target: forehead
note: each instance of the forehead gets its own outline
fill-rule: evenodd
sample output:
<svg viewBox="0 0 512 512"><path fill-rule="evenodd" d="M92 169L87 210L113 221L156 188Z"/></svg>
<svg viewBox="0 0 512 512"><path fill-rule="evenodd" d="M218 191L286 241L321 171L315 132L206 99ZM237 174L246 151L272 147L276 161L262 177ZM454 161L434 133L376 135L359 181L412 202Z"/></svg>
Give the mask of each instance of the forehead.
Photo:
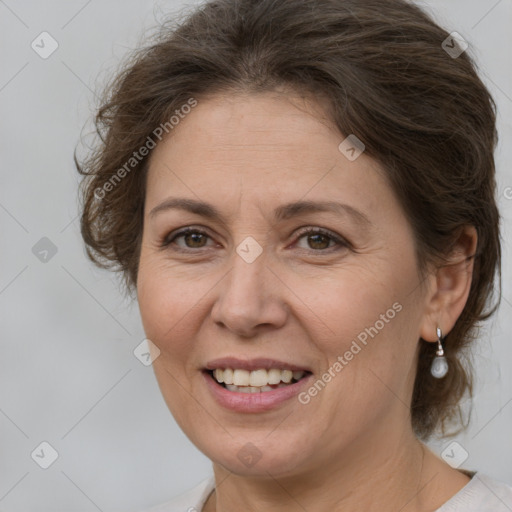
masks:
<svg viewBox="0 0 512 512"><path fill-rule="evenodd" d="M388 188L377 164L363 153L354 162L347 159L338 147L345 137L336 128L325 112L325 105L310 98L273 93L228 95L220 95L199 100L197 105L153 151L150 158L147 188L148 206L152 208L170 194L207 199L221 197L223 202L247 200L288 202L304 199L340 200L349 198L356 203L364 203L371 208L374 196L383 194L383 190L370 194L372 189Z"/></svg>
<svg viewBox="0 0 512 512"><path fill-rule="evenodd" d="M296 95L273 92L253 94L217 95L200 99L196 107L182 119L155 151L156 155L164 149L174 146L175 152L179 154L181 148L187 148L186 158L191 159L205 151L213 152L219 158L226 158L230 155L241 155L258 151L259 157L271 162L276 152L292 161L300 159L305 141L309 146L335 144L340 137L332 122L324 112L324 107L314 99ZM295 150L285 155L281 152ZM318 157L319 151L310 155Z"/></svg>

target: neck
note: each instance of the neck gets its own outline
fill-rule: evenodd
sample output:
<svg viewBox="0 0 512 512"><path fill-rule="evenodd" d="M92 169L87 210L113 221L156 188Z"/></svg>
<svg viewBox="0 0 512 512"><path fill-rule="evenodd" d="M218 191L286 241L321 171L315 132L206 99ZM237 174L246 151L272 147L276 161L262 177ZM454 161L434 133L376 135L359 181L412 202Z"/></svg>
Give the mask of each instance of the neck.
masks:
<svg viewBox="0 0 512 512"><path fill-rule="evenodd" d="M272 471L266 471L256 476L238 475L230 472L218 464L214 464L214 474L217 485L215 493L211 495L204 508L204 512L230 512L242 509L251 512L264 510L268 512L297 512L307 510L318 512L354 512L362 510L377 510L381 512L417 512L429 509L432 500L426 497L425 489L429 490L439 473L439 466L432 462L435 457L409 430L393 438L392 432L386 432L390 437L377 436L378 440L363 439L353 443L344 452L342 456L330 458L327 463L310 468L299 474L272 476Z"/></svg>

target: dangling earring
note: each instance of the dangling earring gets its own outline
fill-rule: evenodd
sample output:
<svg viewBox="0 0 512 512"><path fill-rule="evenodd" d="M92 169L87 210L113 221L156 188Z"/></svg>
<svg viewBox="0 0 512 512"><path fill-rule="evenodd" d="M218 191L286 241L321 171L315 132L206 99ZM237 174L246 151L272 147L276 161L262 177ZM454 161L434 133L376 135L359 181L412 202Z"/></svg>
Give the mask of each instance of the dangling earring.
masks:
<svg viewBox="0 0 512 512"><path fill-rule="evenodd" d="M434 377L439 379L445 377L449 369L447 361L444 355L444 351L441 344L442 334L441 328L437 327L436 331L438 339L438 347L436 353L436 357L433 359L431 367L431 373Z"/></svg>

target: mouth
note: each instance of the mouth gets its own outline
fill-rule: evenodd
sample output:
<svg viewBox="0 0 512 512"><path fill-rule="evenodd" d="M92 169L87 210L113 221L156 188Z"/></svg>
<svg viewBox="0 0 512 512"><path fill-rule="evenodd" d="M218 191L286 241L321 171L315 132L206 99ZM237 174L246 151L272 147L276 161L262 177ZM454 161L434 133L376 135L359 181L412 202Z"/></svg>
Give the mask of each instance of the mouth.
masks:
<svg viewBox="0 0 512 512"><path fill-rule="evenodd" d="M274 368L267 369L262 368L251 370L236 368L217 368L213 369L205 369L204 373L208 375L217 385L232 392L243 393L264 393L272 391L276 389L288 387L308 377L312 372L305 370L294 370Z"/></svg>

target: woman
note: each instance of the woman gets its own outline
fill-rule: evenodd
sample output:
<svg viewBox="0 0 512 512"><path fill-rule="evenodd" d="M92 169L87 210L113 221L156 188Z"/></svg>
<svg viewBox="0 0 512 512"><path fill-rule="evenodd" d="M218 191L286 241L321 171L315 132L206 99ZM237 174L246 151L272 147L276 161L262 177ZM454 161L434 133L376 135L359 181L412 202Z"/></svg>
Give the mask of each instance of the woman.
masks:
<svg viewBox="0 0 512 512"><path fill-rule="evenodd" d="M512 488L476 471L458 470L431 452L424 443L433 432L456 428L461 397L471 394L471 371L463 357L479 323L498 307L489 301L500 266L499 218L494 195L495 107L459 37L447 33L416 7L402 0L215 0L200 7L177 27L163 27L160 39L134 56L113 84L96 120L103 144L78 169L84 174L82 232L90 257L99 265L120 269L129 289L136 293L158 383L168 407L187 436L213 463L214 476L183 496L154 510L378 511L499 511L512 509Z"/></svg>

